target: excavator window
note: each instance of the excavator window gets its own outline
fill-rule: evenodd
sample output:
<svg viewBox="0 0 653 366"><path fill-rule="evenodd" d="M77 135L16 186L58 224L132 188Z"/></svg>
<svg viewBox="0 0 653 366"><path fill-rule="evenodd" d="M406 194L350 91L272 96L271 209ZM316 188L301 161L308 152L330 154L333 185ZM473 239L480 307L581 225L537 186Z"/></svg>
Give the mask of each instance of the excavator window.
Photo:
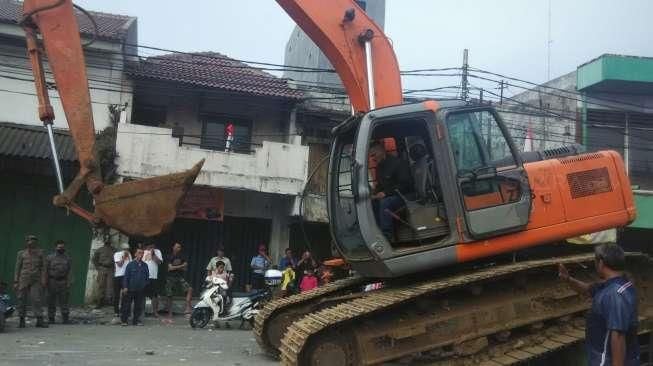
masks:
<svg viewBox="0 0 653 366"><path fill-rule="evenodd" d="M447 125L451 147L458 172L461 193L466 210L472 211L519 201L522 194L519 181L508 177L500 176L498 172L516 168L517 164L505 136L493 114L486 110L450 114L447 119Z"/></svg>
<svg viewBox="0 0 653 366"><path fill-rule="evenodd" d="M371 255L361 235L359 220L357 215L355 186L357 182L354 175L355 163L354 156L355 152L354 143L355 135L353 131L336 136L331 152L329 190L334 194L330 194L330 210L329 214L338 243L339 248L344 256L350 260L358 260L369 259Z"/></svg>

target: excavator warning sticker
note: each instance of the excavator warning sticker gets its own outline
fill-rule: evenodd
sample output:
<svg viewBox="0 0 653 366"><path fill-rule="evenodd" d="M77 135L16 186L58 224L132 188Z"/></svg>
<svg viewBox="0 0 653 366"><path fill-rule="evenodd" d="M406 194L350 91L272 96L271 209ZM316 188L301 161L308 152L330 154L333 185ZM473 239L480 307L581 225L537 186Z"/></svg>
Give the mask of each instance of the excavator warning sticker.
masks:
<svg viewBox="0 0 653 366"><path fill-rule="evenodd" d="M595 169L567 174L567 180L570 188L570 192L573 199L604 193L613 191L608 171L608 169L604 167L604 168Z"/></svg>

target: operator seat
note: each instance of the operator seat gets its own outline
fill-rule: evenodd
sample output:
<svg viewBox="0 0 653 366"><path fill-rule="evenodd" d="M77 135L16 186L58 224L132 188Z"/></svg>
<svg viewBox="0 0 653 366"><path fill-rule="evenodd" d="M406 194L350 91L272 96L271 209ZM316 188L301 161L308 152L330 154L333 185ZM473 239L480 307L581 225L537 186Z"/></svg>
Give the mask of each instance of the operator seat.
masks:
<svg viewBox="0 0 653 366"><path fill-rule="evenodd" d="M411 167L412 175L414 184L415 200L422 203L429 201L437 201L437 197L433 189L433 179L431 170L432 166L432 162L424 145L420 143L418 143L411 146L409 153L410 158L414 162Z"/></svg>
<svg viewBox="0 0 653 366"><path fill-rule="evenodd" d="M439 187L433 174L433 161L427 149L423 143L414 143L409 150L409 155L412 161L411 170L414 186L414 192L401 196L405 203L404 212L406 221L396 230L396 237L398 242L419 242L426 239L448 235L449 230L443 205L438 196Z"/></svg>

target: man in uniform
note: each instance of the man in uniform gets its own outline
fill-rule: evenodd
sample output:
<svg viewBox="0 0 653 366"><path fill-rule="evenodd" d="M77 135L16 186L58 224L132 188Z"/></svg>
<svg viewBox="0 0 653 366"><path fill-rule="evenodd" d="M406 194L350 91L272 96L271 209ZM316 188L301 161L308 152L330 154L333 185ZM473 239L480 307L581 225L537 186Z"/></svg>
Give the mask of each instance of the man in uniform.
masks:
<svg viewBox="0 0 653 366"><path fill-rule="evenodd" d="M97 299L96 308L100 308L104 305L111 304L114 272L114 250L109 241L107 240L102 247L97 249L94 253L92 261L97 271Z"/></svg>
<svg viewBox="0 0 653 366"><path fill-rule="evenodd" d="M45 260L42 251L37 248L38 239L33 234L26 236L26 249L19 251L17 255L14 278L14 288L18 297L19 328L24 328L28 297L32 307L33 312L37 320L36 327L47 328L48 326L43 320L41 297L42 292L47 283L45 268Z"/></svg>
<svg viewBox="0 0 653 366"><path fill-rule="evenodd" d="M55 252L46 257L47 286L48 292L47 298L48 306L48 319L51 324L55 323L56 306L58 302L60 310L63 324L70 324L69 315L69 302L70 288L72 281L71 258L65 252L65 242L62 240L57 240L55 244Z"/></svg>

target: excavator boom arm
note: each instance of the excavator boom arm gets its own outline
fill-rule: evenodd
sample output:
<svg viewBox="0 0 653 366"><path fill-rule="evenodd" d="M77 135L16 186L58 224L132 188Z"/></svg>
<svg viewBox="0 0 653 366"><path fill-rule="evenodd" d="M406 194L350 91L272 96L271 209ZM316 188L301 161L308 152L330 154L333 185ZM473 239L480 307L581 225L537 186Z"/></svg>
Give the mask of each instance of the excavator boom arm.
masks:
<svg viewBox="0 0 653 366"><path fill-rule="evenodd" d="M176 218L176 209L200 171L203 160L187 171L125 183L104 186L95 149L95 129L84 54L73 4L71 0L25 0L23 7L24 18L21 22L25 30L28 52L34 76L39 105L39 117L48 129L60 194L54 197L54 204L68 209L93 224L114 228L128 235L145 237L157 235L168 228ZM38 33L42 35L42 42L76 149L81 170L65 190L57 160L56 148L51 132L55 116L49 100ZM95 205L95 213L90 213L79 206L73 201L84 183L93 196Z"/></svg>
<svg viewBox="0 0 653 366"><path fill-rule="evenodd" d="M371 108L368 90L367 61L364 45L365 40L371 41L371 51L373 59L368 64L373 64L374 98L376 108L402 104L402 90L398 62L389 40L375 22L352 0L329 0L328 5L322 0L275 0L297 24L318 46L332 64L340 78L350 99L352 106L356 112L368 112Z"/></svg>

